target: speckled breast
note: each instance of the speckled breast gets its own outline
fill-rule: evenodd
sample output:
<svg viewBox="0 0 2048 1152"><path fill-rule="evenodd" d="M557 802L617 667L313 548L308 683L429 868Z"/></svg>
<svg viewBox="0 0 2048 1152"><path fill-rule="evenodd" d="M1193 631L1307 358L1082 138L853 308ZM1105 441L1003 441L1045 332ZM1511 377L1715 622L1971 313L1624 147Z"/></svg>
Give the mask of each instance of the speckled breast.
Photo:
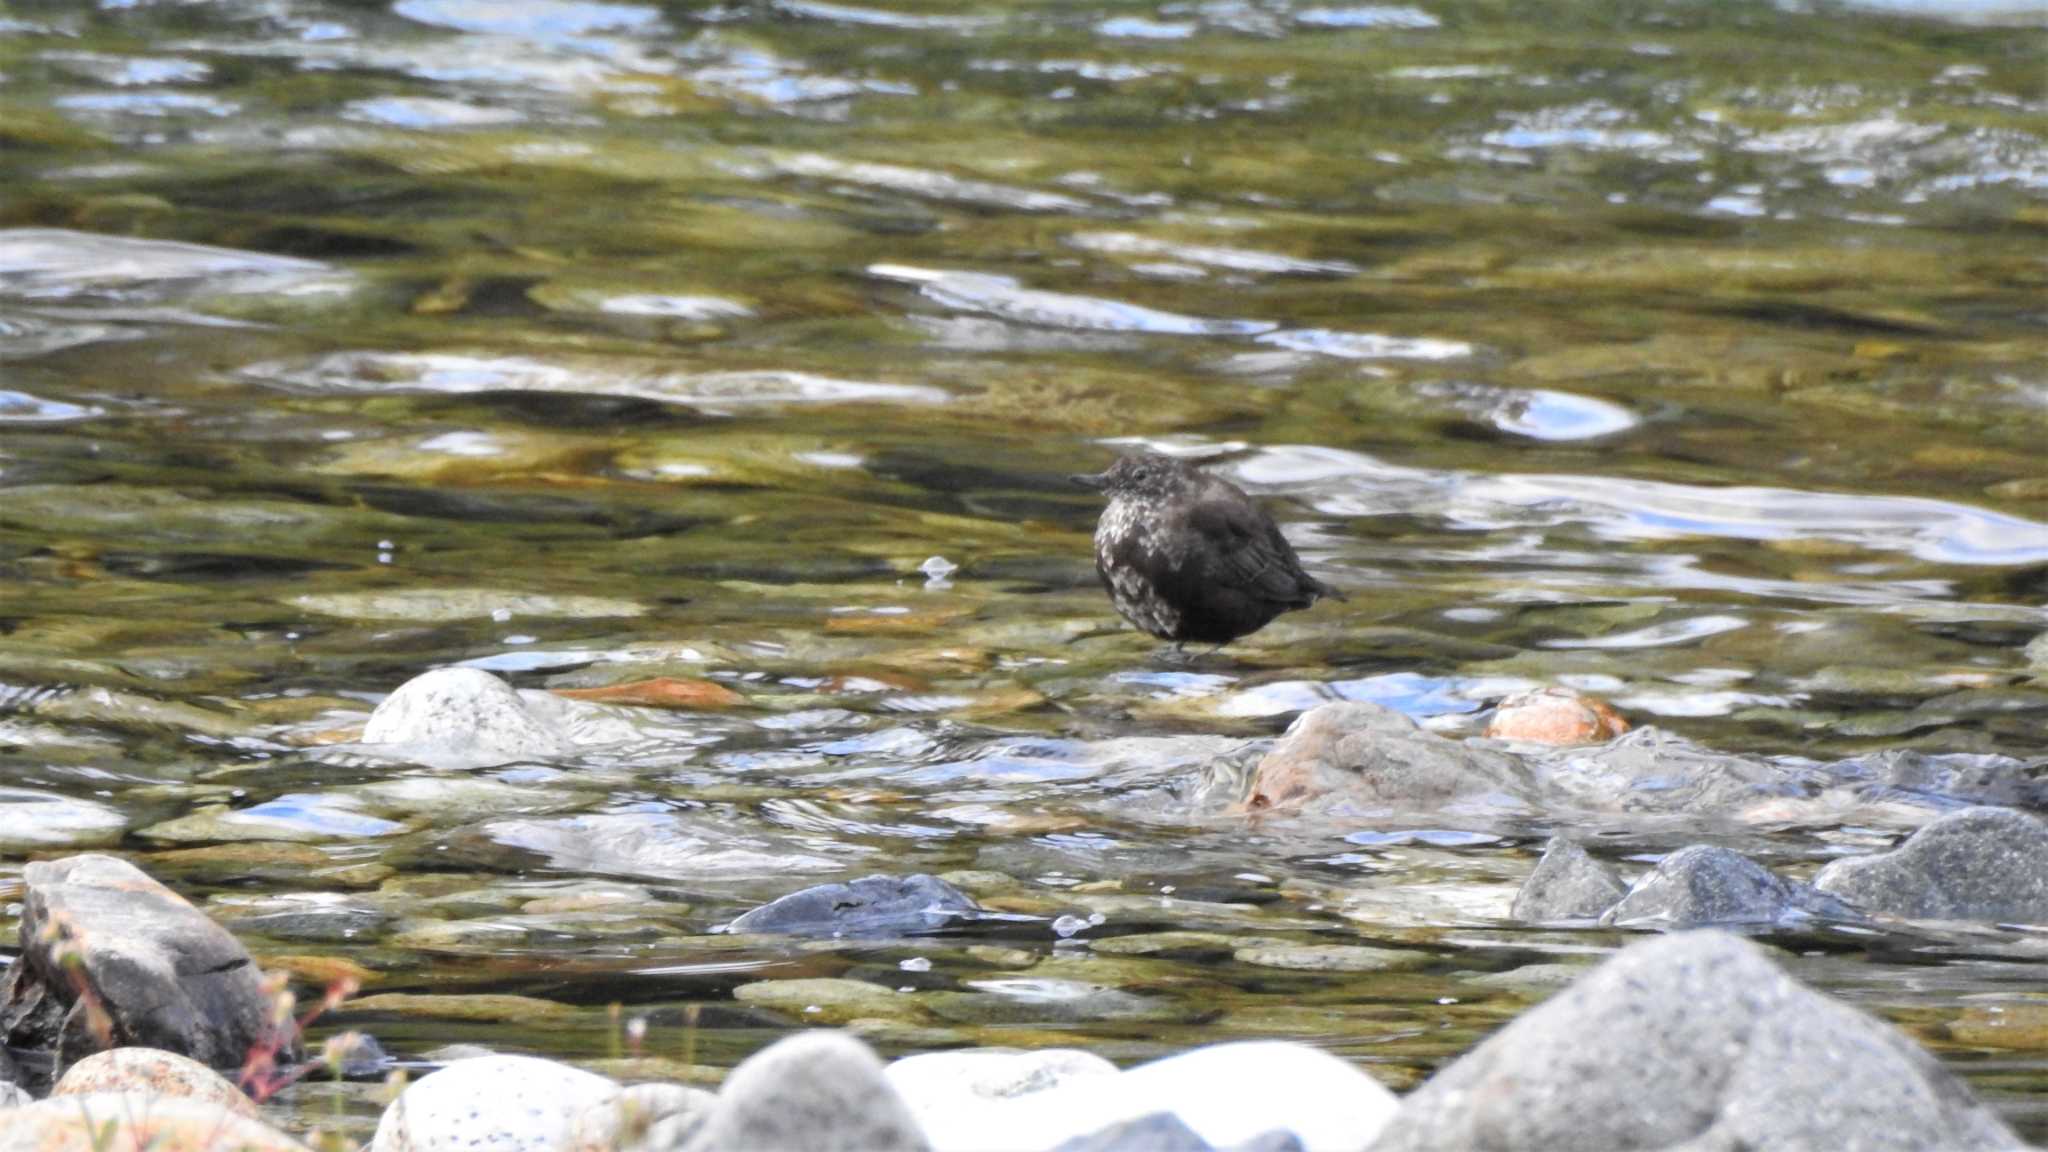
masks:
<svg viewBox="0 0 2048 1152"><path fill-rule="evenodd" d="M1139 629L1162 639L1176 639L1182 626L1182 612L1163 597L1148 573L1164 560L1153 552L1152 527L1142 508L1133 501L1118 498L1110 503L1099 521L1093 541L1098 570L1115 610Z"/></svg>

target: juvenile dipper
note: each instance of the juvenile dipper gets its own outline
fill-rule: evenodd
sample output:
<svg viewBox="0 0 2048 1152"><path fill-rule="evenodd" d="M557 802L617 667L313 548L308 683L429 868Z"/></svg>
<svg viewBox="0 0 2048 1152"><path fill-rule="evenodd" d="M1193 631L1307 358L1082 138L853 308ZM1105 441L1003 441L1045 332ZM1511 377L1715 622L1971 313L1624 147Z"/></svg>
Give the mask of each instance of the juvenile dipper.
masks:
<svg viewBox="0 0 2048 1152"><path fill-rule="evenodd" d="M1125 456L1101 474L1072 476L1074 483L1105 492L1110 499L1093 536L1097 570L1116 610L1142 631L1177 644L1190 641L1222 645L1256 631L1285 611L1307 608L1323 597L1345 599L1340 593L1309 575L1269 514L1236 485L1173 458L1144 454Z"/></svg>

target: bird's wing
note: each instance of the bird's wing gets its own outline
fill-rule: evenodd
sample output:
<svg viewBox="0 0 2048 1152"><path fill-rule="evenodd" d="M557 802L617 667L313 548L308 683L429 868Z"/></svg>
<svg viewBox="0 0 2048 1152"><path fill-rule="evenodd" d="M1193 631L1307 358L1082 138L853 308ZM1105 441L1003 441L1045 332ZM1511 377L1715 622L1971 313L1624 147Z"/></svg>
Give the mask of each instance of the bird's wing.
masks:
<svg viewBox="0 0 2048 1152"><path fill-rule="evenodd" d="M1203 551L1219 569L1215 575L1262 601L1303 607L1330 591L1301 569L1296 553L1282 535L1277 525L1254 504L1236 501L1210 501L1197 504L1191 511L1190 525L1211 546Z"/></svg>

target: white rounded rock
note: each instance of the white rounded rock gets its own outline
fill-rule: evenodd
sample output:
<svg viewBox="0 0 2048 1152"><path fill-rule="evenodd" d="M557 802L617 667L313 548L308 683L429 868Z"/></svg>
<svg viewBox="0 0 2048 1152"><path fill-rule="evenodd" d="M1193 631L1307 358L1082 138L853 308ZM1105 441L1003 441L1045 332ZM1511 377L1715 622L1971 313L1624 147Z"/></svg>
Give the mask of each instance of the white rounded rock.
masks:
<svg viewBox="0 0 2048 1152"><path fill-rule="evenodd" d="M207 1066L183 1055L147 1047L120 1047L88 1055L67 1068L49 1093L52 1097L126 1093L157 1098L183 1098L245 1116L258 1116L256 1104L238 1087Z"/></svg>
<svg viewBox="0 0 2048 1152"><path fill-rule="evenodd" d="M1092 1077L1115 1077L1121 1074L1115 1065L1101 1057L1078 1049L1010 1050L1005 1048L924 1053L899 1059L888 1065L884 1075L923 1124L929 1115L942 1115L963 1099L998 1100L1046 1091Z"/></svg>
<svg viewBox="0 0 2048 1152"><path fill-rule="evenodd" d="M405 682L376 707L367 723L361 740L365 743L403 746L406 757L428 763L478 767L558 756L569 750L564 734L543 721L512 686L493 674L474 668L451 667L432 670Z"/></svg>
<svg viewBox="0 0 2048 1152"><path fill-rule="evenodd" d="M966 1089L946 1100L918 1100L915 1104L934 1152L1038 1152L1116 1124L1162 1112L1172 1114L1215 1148L1233 1147L1276 1129L1291 1132L1308 1152L1359 1152L1370 1145L1399 1104L1395 1095L1345 1060L1305 1045L1275 1040L1210 1045L1113 1075L1080 1075L1043 1090L995 1100Z"/></svg>
<svg viewBox="0 0 2048 1152"><path fill-rule="evenodd" d="M623 1089L610 1079L548 1060L525 1056L491 1055L462 1060L426 1076L409 1086L382 1114L370 1152L565 1152L574 1147L579 1119L589 1111L614 1101Z"/></svg>

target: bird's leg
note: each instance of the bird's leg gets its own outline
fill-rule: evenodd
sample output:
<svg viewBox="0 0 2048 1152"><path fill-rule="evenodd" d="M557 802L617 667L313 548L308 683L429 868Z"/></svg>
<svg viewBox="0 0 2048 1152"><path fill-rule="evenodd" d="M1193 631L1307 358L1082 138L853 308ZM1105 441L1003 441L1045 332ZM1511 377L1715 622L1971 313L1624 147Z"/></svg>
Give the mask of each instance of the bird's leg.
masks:
<svg viewBox="0 0 2048 1152"><path fill-rule="evenodd" d="M1159 653L1158 659L1163 663L1174 665L1185 665L1191 660L1185 650L1185 641L1173 643L1170 647L1162 648Z"/></svg>

